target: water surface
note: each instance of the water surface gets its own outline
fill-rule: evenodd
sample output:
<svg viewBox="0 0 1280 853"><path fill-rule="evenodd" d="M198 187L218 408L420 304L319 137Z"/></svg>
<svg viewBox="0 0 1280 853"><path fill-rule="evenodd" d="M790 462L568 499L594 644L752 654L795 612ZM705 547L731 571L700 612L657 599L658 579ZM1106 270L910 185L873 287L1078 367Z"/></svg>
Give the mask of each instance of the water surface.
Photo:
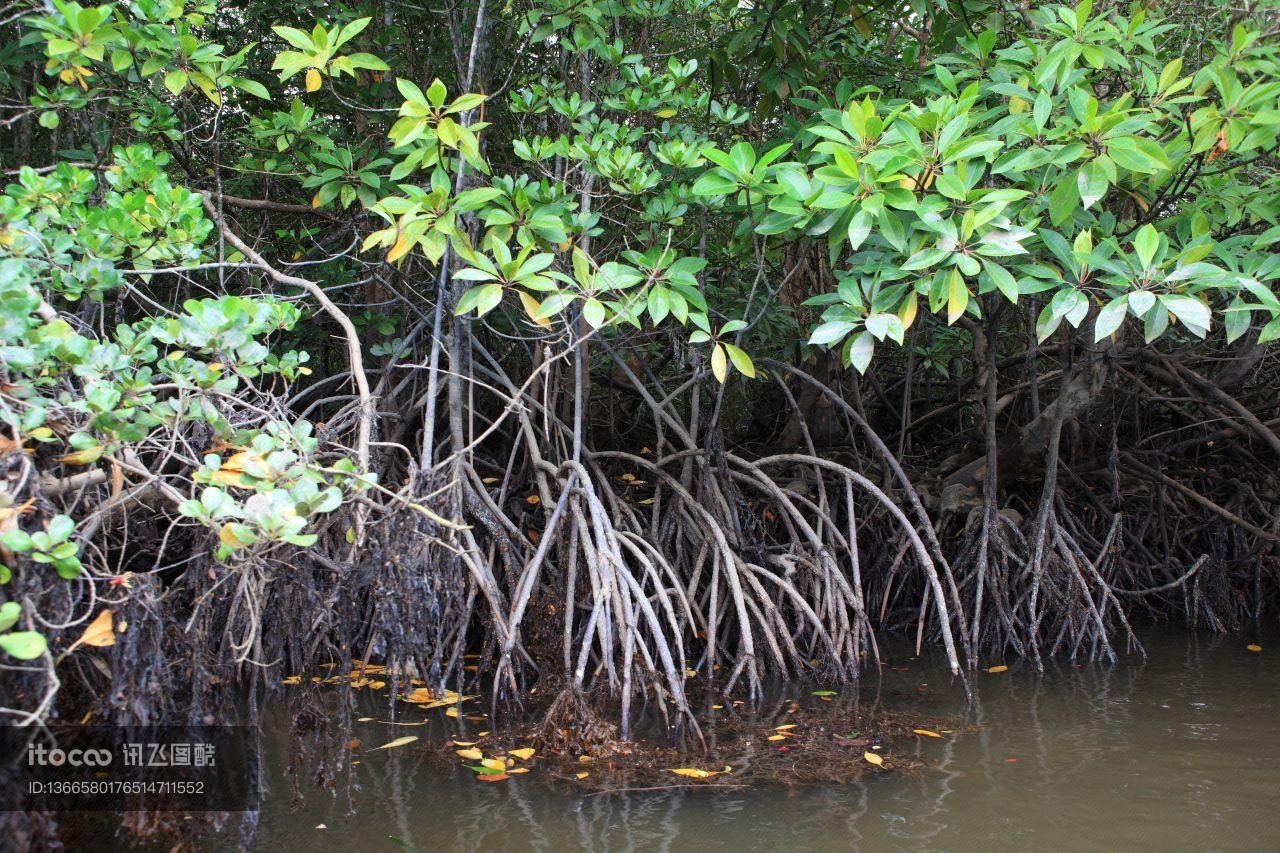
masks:
<svg viewBox="0 0 1280 853"><path fill-rule="evenodd" d="M901 658L879 678L868 677L858 694L863 702L930 715L960 715L978 730L898 747L928 761L926 769L909 777L883 772L844 786L791 790L779 787L715 793L681 790L588 796L538 780L536 772L495 785L479 785L468 772L453 774L405 749L365 755L359 768L363 789L353 796L358 812L348 819L346 798L305 789L299 808L279 781L264 802L257 850L280 853L314 850L387 851L565 851L861 850L866 851L1280 851L1280 637L1221 638L1159 628L1143 631L1148 657L1128 656L1115 666L1052 664L1040 675L1020 661L1001 674L980 673L976 701L968 710L939 661ZM1265 647L1260 654L1245 649L1255 639Z"/></svg>

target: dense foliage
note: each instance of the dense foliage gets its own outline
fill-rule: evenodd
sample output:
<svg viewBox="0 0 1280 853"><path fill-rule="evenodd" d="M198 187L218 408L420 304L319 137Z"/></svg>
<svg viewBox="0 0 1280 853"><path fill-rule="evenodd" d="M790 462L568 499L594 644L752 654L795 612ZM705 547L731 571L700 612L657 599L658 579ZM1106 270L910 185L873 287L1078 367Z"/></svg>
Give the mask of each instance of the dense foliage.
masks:
<svg viewBox="0 0 1280 853"><path fill-rule="evenodd" d="M575 710L589 691L620 700L624 738L636 695L688 719L687 679L756 692L765 674L853 677L876 652L876 632L910 627L943 643L958 675L1003 652L1114 657L1135 613L1178 616L1224 630L1260 613L1277 592L1278 466L1280 279L1280 11L1269 5L1082 3L1078 6L935 0L886 4L633 0L304 6L142 0L90 7L54 0L0 12L0 161L9 182L0 199L0 530L7 715L23 721L87 709L122 721L198 714L247 680L371 657L437 687L481 684L511 698L537 677L559 685ZM106 607L116 631L68 654L68 648Z"/></svg>

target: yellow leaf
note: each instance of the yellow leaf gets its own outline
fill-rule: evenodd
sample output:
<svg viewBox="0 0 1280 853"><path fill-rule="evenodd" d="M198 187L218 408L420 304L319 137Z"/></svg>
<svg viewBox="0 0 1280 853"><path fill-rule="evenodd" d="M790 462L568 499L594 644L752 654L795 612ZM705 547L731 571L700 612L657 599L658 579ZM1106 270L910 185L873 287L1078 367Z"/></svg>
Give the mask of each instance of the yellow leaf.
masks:
<svg viewBox="0 0 1280 853"><path fill-rule="evenodd" d="M879 755L868 751L864 753L864 759L871 764L878 766L882 766L884 762L883 758Z"/></svg>
<svg viewBox="0 0 1280 853"><path fill-rule="evenodd" d="M81 466L92 464L101 458L105 449L102 445L95 445L95 446L61 456L55 458L55 461L66 465Z"/></svg>
<svg viewBox="0 0 1280 853"><path fill-rule="evenodd" d="M495 477L486 477L481 481L486 485L491 485L495 484L499 482L499 478Z"/></svg>
<svg viewBox="0 0 1280 853"><path fill-rule="evenodd" d="M909 329L917 316L918 302L917 295L913 292L908 294L904 299L898 310L898 316L902 324L904 329Z"/></svg>
<svg viewBox="0 0 1280 853"><path fill-rule="evenodd" d="M221 543L231 548L235 549L243 547L243 543L235 536L232 527L231 523L226 523L219 529L219 539Z"/></svg>
<svg viewBox="0 0 1280 853"><path fill-rule="evenodd" d="M775 726L775 731L780 731L778 732L789 730L797 727L797 724L786 724L786 725Z"/></svg>
<svg viewBox="0 0 1280 853"><path fill-rule="evenodd" d="M481 760L481 766L491 770L505 771L507 766L504 760L500 758L489 758Z"/></svg>
<svg viewBox="0 0 1280 853"><path fill-rule="evenodd" d="M998 665L986 669L985 671L989 673L994 674L1004 672L1008 670L1008 667L1005 665Z"/></svg>
<svg viewBox="0 0 1280 853"><path fill-rule="evenodd" d="M676 768L670 770L673 774L685 777L701 779L711 777L718 774L716 771L709 771L696 768Z"/></svg>
<svg viewBox="0 0 1280 853"><path fill-rule="evenodd" d="M942 736L938 733L930 730L920 729L913 729L913 733L923 736L934 738L941 738Z"/></svg>
<svg viewBox="0 0 1280 853"><path fill-rule="evenodd" d="M786 736L782 734L776 734L768 737L768 741L778 741L785 740Z"/></svg>
<svg viewBox="0 0 1280 853"><path fill-rule="evenodd" d="M535 750L532 748L521 748L519 749L509 750L508 754L513 756L521 760L529 760L535 754Z"/></svg>
<svg viewBox="0 0 1280 853"><path fill-rule="evenodd" d="M478 761L484 758L480 750L473 748L456 750L457 755L465 759Z"/></svg>
<svg viewBox="0 0 1280 853"><path fill-rule="evenodd" d="M104 609L85 629L81 636L75 643L72 648L82 645L87 645L97 647L107 647L115 645L115 634L112 613L108 610Z"/></svg>
<svg viewBox="0 0 1280 853"><path fill-rule="evenodd" d="M575 777L580 780L587 778L590 775L589 772L580 772L576 774L575 773Z"/></svg>
<svg viewBox="0 0 1280 853"><path fill-rule="evenodd" d="M458 711L456 706L451 706L446 709L445 714L447 717L458 718Z"/></svg>
<svg viewBox="0 0 1280 853"><path fill-rule="evenodd" d="M310 93L318 90L321 86L321 77L320 73L317 69L313 68L307 71L305 79L305 83L306 91Z"/></svg>
<svg viewBox="0 0 1280 853"><path fill-rule="evenodd" d="M411 247L407 233L400 232L386 257L386 263L393 263L407 254Z"/></svg>
<svg viewBox="0 0 1280 853"><path fill-rule="evenodd" d="M662 118L669 118L674 116L677 114L678 110L674 108L663 108L655 111L655 116Z"/></svg>
<svg viewBox="0 0 1280 853"><path fill-rule="evenodd" d="M722 345L716 344L713 349L710 362L713 374L718 381L723 384L726 380L727 376L727 355Z"/></svg>
<svg viewBox="0 0 1280 853"><path fill-rule="evenodd" d="M1254 644L1250 644L1245 648L1252 652L1260 652L1263 650L1261 645Z"/></svg>
<svg viewBox="0 0 1280 853"><path fill-rule="evenodd" d="M452 742L455 746L466 747L471 747L476 745L476 742L472 742L453 740Z"/></svg>
<svg viewBox="0 0 1280 853"><path fill-rule="evenodd" d="M539 317L537 316L541 306L537 299L527 292L519 289L517 292L523 307L530 319L539 326L548 327L552 324L550 317Z"/></svg>
<svg viewBox="0 0 1280 853"><path fill-rule="evenodd" d="M403 736L376 748L373 751L400 747L418 740L418 736Z"/></svg>
<svg viewBox="0 0 1280 853"><path fill-rule="evenodd" d="M506 771L509 774L522 774L530 772L529 768L521 767L519 768L511 768Z"/></svg>
<svg viewBox="0 0 1280 853"><path fill-rule="evenodd" d="M853 17L853 26L858 33L865 38L870 38L873 33L867 19L866 13L857 6L852 6L851 10Z"/></svg>
<svg viewBox="0 0 1280 853"><path fill-rule="evenodd" d="M292 676L286 677L280 682L284 685L295 685L299 684L301 680L299 676L296 675Z"/></svg>

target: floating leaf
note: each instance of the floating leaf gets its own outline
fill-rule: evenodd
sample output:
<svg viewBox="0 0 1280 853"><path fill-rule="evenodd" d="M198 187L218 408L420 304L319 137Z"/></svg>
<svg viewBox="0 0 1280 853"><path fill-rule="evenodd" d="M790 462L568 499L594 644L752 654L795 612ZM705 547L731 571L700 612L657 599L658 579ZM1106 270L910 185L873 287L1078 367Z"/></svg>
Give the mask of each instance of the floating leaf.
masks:
<svg viewBox="0 0 1280 853"><path fill-rule="evenodd" d="M499 772L504 772L507 768L507 764L502 758L490 758L481 760L481 766L489 770Z"/></svg>
<svg viewBox="0 0 1280 853"><path fill-rule="evenodd" d="M376 748L372 751L396 748L403 746L418 740L418 736L403 736Z"/></svg>
<svg viewBox="0 0 1280 853"><path fill-rule="evenodd" d="M941 738L942 735L934 731L923 729L913 729L913 733L926 737L937 738Z"/></svg>
<svg viewBox="0 0 1280 853"><path fill-rule="evenodd" d="M300 683L301 679L297 674L293 676L289 676L282 679L282 685L296 685Z"/></svg>
<svg viewBox="0 0 1280 853"><path fill-rule="evenodd" d="M466 759L479 761L483 758L483 754L479 749L471 748L461 749L456 751L456 754L462 758Z"/></svg>
<svg viewBox="0 0 1280 853"><path fill-rule="evenodd" d="M992 674L1004 672L1008 670L1008 666L1004 665L998 665L986 669L985 671Z"/></svg>
<svg viewBox="0 0 1280 853"><path fill-rule="evenodd" d="M1262 646L1255 644L1250 644L1245 647L1252 652L1259 652L1263 651Z"/></svg>
<svg viewBox="0 0 1280 853"><path fill-rule="evenodd" d="M506 772L509 774L524 774L530 772L529 768L525 767L515 767L509 768Z"/></svg>
<svg viewBox="0 0 1280 853"><path fill-rule="evenodd" d="M838 695L836 691L828 690L820 690L816 691L812 691L811 695L819 697L829 697Z"/></svg>
<svg viewBox="0 0 1280 853"><path fill-rule="evenodd" d="M534 756L535 752L534 748L522 748L518 749L509 750L508 754L522 760L528 760Z"/></svg>
<svg viewBox="0 0 1280 853"><path fill-rule="evenodd" d="M774 731L786 731L797 727L797 724L786 724L784 725L776 726Z"/></svg>
<svg viewBox="0 0 1280 853"><path fill-rule="evenodd" d="M465 741L453 740L452 742L455 746L464 747L472 747L476 745L476 742L469 742Z"/></svg>
<svg viewBox="0 0 1280 853"><path fill-rule="evenodd" d="M488 774L481 774L477 776L477 779L482 782L491 783L501 782L509 779L508 773L503 772Z"/></svg>
<svg viewBox="0 0 1280 853"><path fill-rule="evenodd" d="M884 761L883 757L875 753L869 751L865 751L863 756L866 761L877 766L883 766Z"/></svg>
<svg viewBox="0 0 1280 853"><path fill-rule="evenodd" d="M669 771L674 774L685 777L701 779L711 777L717 775L717 771L709 771L696 768L676 768Z"/></svg>

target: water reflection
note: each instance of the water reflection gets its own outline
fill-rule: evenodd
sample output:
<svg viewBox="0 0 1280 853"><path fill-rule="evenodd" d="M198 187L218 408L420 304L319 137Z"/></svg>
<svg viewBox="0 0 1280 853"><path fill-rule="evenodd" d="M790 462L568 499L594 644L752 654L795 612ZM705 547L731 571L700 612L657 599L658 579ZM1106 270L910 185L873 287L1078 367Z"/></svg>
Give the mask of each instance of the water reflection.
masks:
<svg viewBox="0 0 1280 853"><path fill-rule="evenodd" d="M928 760L928 769L910 776L887 774L839 787L795 790L776 788L710 794L686 789L591 796L539 783L534 774L494 786L478 785L467 772L448 773L404 750L366 756L359 770L363 788L352 795L358 812L347 819L346 799L315 791L294 811L281 783L265 804L258 849L291 853L305 850L612 851L809 850L995 851L1268 850L1280 847L1280 706L1275 690L1280 669L1280 638L1261 654L1245 652L1243 640L1199 637L1176 631L1147 630L1143 638L1150 658L1128 657L1113 667L1048 665L1042 676L1019 664L998 675L982 674L974 703L966 709L939 662L898 659L905 669L864 683L859 699L869 706L919 710L920 715L961 714L977 731L939 741L928 739L901 747Z"/></svg>

